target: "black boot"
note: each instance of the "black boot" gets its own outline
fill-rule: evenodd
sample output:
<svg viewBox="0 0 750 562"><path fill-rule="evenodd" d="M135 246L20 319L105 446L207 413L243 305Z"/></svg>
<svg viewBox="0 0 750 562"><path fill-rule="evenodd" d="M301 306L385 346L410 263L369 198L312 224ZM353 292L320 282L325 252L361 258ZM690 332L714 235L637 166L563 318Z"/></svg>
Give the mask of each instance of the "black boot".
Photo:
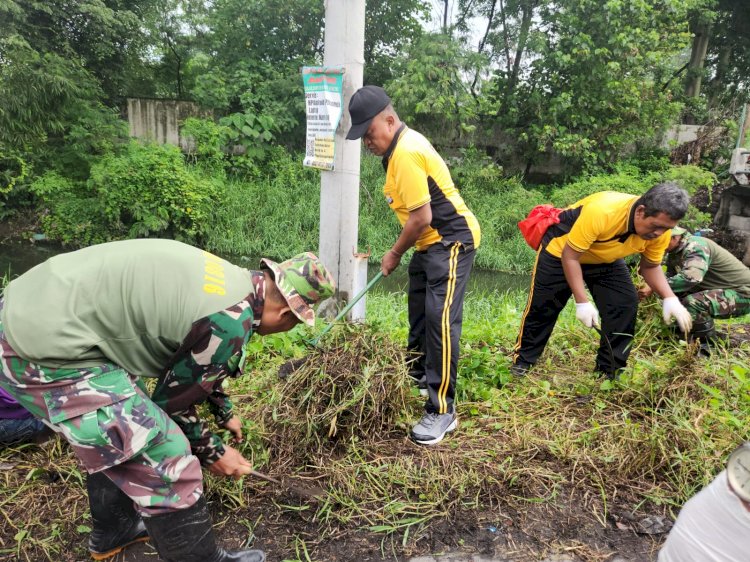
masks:
<svg viewBox="0 0 750 562"><path fill-rule="evenodd" d="M195 504L188 508L156 516L143 518L149 534L162 560L169 562L265 562L264 552L257 550L245 550L233 552L225 551L217 545L205 500L202 496Z"/></svg>
<svg viewBox="0 0 750 562"><path fill-rule="evenodd" d="M707 357L711 355L711 348L716 342L717 338L717 334L715 330L714 321L710 316L707 320L700 322L695 322L688 338L688 341L692 343L697 341L699 345L698 352L701 355Z"/></svg>
<svg viewBox="0 0 750 562"><path fill-rule="evenodd" d="M93 525L93 529L89 538L89 550L93 559L102 560L112 557L129 545L138 542L148 540L148 534L140 516L136 511L132 500L123 492L103 473L89 474L86 482Z"/></svg>

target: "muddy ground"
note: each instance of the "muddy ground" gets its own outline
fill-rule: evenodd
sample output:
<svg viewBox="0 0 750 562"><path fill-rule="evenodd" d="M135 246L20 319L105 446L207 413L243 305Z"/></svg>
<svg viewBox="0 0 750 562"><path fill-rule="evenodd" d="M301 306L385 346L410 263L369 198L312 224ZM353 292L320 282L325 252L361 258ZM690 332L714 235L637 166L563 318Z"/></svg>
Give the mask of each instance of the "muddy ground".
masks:
<svg viewBox="0 0 750 562"><path fill-rule="evenodd" d="M266 553L268 562L307 560L301 547L297 552L290 548L292 530L304 540L311 560L319 562L361 562L406 561L419 555L463 552L468 555L477 554L483 557L521 562L545 560L556 555L574 560L607 561L618 558L634 562L655 560L659 546L666 535L639 534L635 530L639 522L629 522L620 515L610 517L603 524L589 513L569 505L552 507L539 505L526 509L525 513L503 510L490 510L480 515L468 511L460 520L435 523L423 533L413 549L406 553L398 553L402 536L390 537L364 531L347 532L321 541L317 537L316 525L293 514L280 515L276 509L258 505L252 510L255 517L263 514L263 521L255 530L254 548L262 548ZM113 560L117 562L155 562L159 559L150 544L135 546ZM242 525L229 523L219 535L223 544L235 548L242 547L249 532ZM216 520L221 519L221 513L215 513Z"/></svg>
<svg viewBox="0 0 750 562"><path fill-rule="evenodd" d="M208 484L207 494L220 541L226 548L237 549L251 545L267 552L268 561L348 562L407 561L416 556L458 552L481 555L486 559L509 560L520 562L545 560L557 554L559 560L602 562L616 559L634 562L653 561L672 522L665 508L650 512L639 509L637 518L630 515L637 507L638 498L634 496L617 498L605 508L595 489L562 486L555 497L545 503L537 499L510 495L496 505L464 511L454 519L433 519L424 527L410 529L408 545L403 532L388 534L374 532L366 528L336 530L315 520L316 500L305 499L258 480L247 483L254 491L248 504L238 509L222 509L215 491ZM59 509L68 510L79 523L91 524L80 518L87 507L83 489L70 485L69 474L55 475L53 465L47 465L44 476L38 478L38 510L51 514ZM66 544L58 562L76 562L86 560L87 531L62 533L56 540ZM155 562L159 559L151 545L138 544L114 558L112 562ZM13 546L14 539L6 526L0 534L2 547ZM403 449L406 439L394 433L390 438L393 450ZM23 461L19 466L4 465L2 469L26 474L29 465ZM451 440L461 440L460 429L438 446L449 450ZM14 555L0 555L0 560L22 560ZM64 464L69 468L74 463L69 452ZM328 534L324 538L319 534L324 527Z"/></svg>

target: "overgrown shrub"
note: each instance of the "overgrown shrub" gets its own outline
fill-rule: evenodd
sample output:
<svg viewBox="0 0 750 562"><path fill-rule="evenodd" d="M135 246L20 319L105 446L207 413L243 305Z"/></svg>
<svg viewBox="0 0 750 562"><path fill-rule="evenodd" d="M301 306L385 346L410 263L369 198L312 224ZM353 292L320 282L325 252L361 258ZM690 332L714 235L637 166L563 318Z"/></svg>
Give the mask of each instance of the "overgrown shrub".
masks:
<svg viewBox="0 0 750 562"><path fill-rule="evenodd" d="M74 181L51 171L34 182L32 189L48 210L43 223L47 235L68 245L80 246L117 239L158 236L198 243L212 226L210 219L212 209L221 204L223 184L220 178L207 176L197 169L186 166L179 148L167 145L162 146L131 141L122 155L107 155L92 167L89 179L85 182Z"/></svg>
<svg viewBox="0 0 750 562"><path fill-rule="evenodd" d="M455 182L467 204L479 221L482 235L482 242L477 253L477 265L483 268L507 271L526 271L530 269L534 258L534 253L526 244L517 227L518 221L522 220L534 206L543 203L545 199L542 192L526 189L518 177L504 178L501 167L473 149L463 152L463 157L453 165L451 171Z"/></svg>
<svg viewBox="0 0 750 562"><path fill-rule="evenodd" d="M611 174L601 174L590 176L585 176L552 191L549 202L558 207L564 207L572 204L581 199L598 192L605 191L615 191L637 195L644 193L651 187L646 179L634 168Z"/></svg>
<svg viewBox="0 0 750 562"><path fill-rule="evenodd" d="M41 201L45 209L42 221L43 230L51 240L56 240L67 246L80 247L116 239L109 235L100 204L95 194L89 190L84 182L77 182L64 177L56 172L48 172L31 183L30 189Z"/></svg>
<svg viewBox="0 0 750 562"><path fill-rule="evenodd" d="M221 171L226 160L230 133L230 129L213 121L213 119L204 119L191 117L186 119L181 129L182 134L190 139L190 145L188 150L187 157L191 162L202 166L216 173Z"/></svg>
<svg viewBox="0 0 750 562"><path fill-rule="evenodd" d="M214 207L210 221L212 227L206 231L206 248L222 254L230 254L284 258L302 251L315 251L318 247L320 195L320 181L318 171L301 166L301 158L280 148L274 148L264 169L254 177L232 178L227 181L223 204Z"/></svg>
<svg viewBox="0 0 750 562"><path fill-rule="evenodd" d="M714 173L694 165L684 165L682 166L671 166L663 172L660 176L661 181L672 181L676 182L684 188L691 196L695 195L698 190L702 188L708 189L710 193L712 187L717 183L717 179Z"/></svg>
<svg viewBox="0 0 750 562"><path fill-rule="evenodd" d="M502 169L478 151L469 148L458 158L448 161L452 176L468 206L477 215L482 231L482 243L475 260L478 268L515 272L530 271L535 253L526 245L517 226L533 206L543 203L566 206L595 192L612 190L639 195L659 181L671 180L679 182L691 193L713 181L711 174L693 166L674 167L645 173L635 165L620 165L618 172L583 177L567 185L546 191L527 188L518 177L505 177ZM207 240L208 249L221 253L282 258L300 251L317 248L319 238L320 172L301 167L301 156L276 148L258 176L228 181L226 205L216 208ZM371 262L378 262L398 237L401 227L384 199L382 191L384 176L380 158L363 153L360 178L359 250L371 249ZM692 228L707 225L707 219L692 207L683 223Z"/></svg>

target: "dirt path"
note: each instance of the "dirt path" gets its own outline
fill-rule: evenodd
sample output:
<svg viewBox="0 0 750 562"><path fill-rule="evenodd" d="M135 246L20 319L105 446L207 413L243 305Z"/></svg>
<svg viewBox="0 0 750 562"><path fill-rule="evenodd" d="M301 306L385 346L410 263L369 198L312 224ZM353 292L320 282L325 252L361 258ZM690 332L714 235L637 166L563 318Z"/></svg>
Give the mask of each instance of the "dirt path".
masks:
<svg viewBox="0 0 750 562"><path fill-rule="evenodd" d="M415 542L414 548L405 553L401 547L402 534L390 540L382 534L373 533L366 530L352 531L318 542L315 536L315 526L292 513L279 514L276 507L268 506L258 527L253 547L264 549L268 562L310 561L315 562L563 562L654 562L665 533L649 534L641 531L666 531L669 527L668 519L655 515L644 521L651 528L645 530L643 521L628 520L627 513L614 511L603 524L592 514L571 505L566 507L531 504L525 513L487 512L479 516L470 511L462 521L433 523ZM247 529L236 521L240 518L235 514L234 518L225 520L225 526L219 534L222 545L238 549L249 535ZM113 562L156 562L159 558L149 544L138 544L115 558ZM222 514L215 514L215 520L222 520ZM658 523L667 523L660 530Z"/></svg>

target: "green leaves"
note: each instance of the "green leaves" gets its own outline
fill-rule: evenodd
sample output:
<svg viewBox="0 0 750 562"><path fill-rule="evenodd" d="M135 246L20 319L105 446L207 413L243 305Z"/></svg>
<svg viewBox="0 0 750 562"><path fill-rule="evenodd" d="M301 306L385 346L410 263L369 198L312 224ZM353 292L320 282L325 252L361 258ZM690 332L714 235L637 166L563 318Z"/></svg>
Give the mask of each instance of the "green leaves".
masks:
<svg viewBox="0 0 750 562"><path fill-rule="evenodd" d="M124 238L160 236L195 242L211 227L210 218L213 208L220 204L220 181L204 176L200 170L186 167L179 148L172 146L143 145L133 140L122 155L108 155L91 168L91 177L85 182L72 181L53 172L47 174L33 184L32 189L49 208L49 213L42 221L49 237L70 245L85 245Z"/></svg>

